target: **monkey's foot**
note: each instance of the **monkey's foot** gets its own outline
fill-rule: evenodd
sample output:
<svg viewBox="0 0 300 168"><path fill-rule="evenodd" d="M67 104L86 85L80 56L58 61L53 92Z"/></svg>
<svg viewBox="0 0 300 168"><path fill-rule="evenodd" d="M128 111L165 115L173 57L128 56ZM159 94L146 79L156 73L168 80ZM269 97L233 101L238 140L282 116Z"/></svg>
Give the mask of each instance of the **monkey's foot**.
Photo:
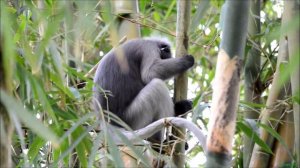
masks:
<svg viewBox="0 0 300 168"><path fill-rule="evenodd" d="M174 106L175 116L178 116L183 114L192 109L192 101L188 100L182 100L177 102L176 102Z"/></svg>

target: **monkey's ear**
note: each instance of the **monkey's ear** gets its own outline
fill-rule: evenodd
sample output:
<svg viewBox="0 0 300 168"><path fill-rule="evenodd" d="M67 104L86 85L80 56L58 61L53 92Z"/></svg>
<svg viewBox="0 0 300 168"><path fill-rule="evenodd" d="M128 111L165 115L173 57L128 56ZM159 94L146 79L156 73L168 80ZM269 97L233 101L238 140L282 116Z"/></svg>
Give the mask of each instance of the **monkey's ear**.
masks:
<svg viewBox="0 0 300 168"><path fill-rule="evenodd" d="M182 100L177 102L176 102L174 106L175 116L178 116L183 114L192 109L192 101L186 100Z"/></svg>

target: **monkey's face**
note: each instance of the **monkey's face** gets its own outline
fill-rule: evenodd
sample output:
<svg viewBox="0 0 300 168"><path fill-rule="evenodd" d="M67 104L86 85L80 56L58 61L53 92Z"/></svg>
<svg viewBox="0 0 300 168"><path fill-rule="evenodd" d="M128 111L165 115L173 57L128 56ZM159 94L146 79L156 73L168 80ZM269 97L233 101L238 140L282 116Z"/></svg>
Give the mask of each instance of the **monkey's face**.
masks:
<svg viewBox="0 0 300 168"><path fill-rule="evenodd" d="M159 43L160 55L161 59L168 59L172 57L171 50L170 51L170 46L168 44L162 43L160 45Z"/></svg>

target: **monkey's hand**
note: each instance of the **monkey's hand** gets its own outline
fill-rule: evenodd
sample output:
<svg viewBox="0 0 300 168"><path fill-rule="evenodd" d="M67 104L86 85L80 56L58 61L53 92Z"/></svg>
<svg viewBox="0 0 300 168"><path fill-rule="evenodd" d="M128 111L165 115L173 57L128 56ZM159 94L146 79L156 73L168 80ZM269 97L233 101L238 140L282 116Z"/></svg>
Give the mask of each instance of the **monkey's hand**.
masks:
<svg viewBox="0 0 300 168"><path fill-rule="evenodd" d="M181 58L185 59L184 60L184 64L185 63L188 68L189 66L189 68L193 66L195 61L193 56L191 55L187 55Z"/></svg>
<svg viewBox="0 0 300 168"><path fill-rule="evenodd" d="M174 106L175 116L178 116L183 114L192 109L192 101L188 100L182 100L177 102L176 102Z"/></svg>

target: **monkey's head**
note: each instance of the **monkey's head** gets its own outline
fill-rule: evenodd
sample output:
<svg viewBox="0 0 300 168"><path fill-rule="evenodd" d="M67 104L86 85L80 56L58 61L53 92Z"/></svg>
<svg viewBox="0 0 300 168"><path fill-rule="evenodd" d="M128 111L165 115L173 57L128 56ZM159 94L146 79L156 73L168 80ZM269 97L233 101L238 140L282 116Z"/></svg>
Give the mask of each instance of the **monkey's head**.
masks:
<svg viewBox="0 0 300 168"><path fill-rule="evenodd" d="M156 48L157 53L159 53L161 59L168 59L172 57L171 49L170 44L170 43L167 39L163 38L147 38L144 40L148 41L148 42L153 44L153 48Z"/></svg>

